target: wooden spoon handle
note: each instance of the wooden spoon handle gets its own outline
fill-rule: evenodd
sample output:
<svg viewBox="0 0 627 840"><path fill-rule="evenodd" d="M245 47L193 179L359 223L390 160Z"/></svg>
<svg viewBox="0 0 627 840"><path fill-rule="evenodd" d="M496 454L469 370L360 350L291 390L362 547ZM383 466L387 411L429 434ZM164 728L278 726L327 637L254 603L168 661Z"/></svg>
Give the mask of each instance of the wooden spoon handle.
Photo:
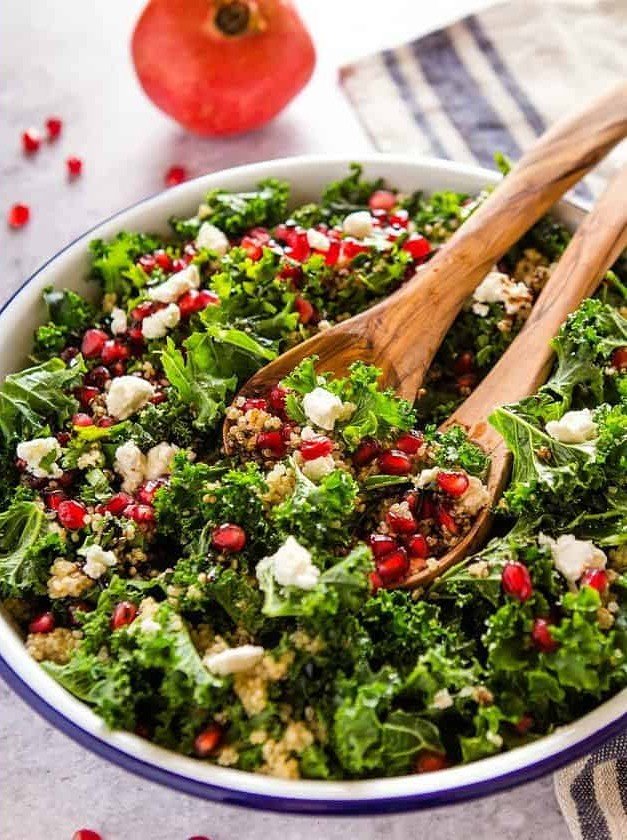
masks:
<svg viewBox="0 0 627 840"><path fill-rule="evenodd" d="M385 380L403 396L413 399L440 344L463 304L499 258L574 184L627 135L627 83L622 83L580 113L557 124L538 140L484 202L416 277L392 297L368 313L371 330L384 330L390 337L381 360Z"/></svg>
<svg viewBox="0 0 627 840"><path fill-rule="evenodd" d="M593 209L579 227L539 296L523 329L487 376L469 397L447 421L446 425L458 424L470 429L476 440L489 448L500 439L497 432L484 422L496 406L514 402L531 394L546 381L554 355L549 341L556 335L567 316L577 308L581 301L593 293L608 270L627 246L627 165L612 180Z"/></svg>

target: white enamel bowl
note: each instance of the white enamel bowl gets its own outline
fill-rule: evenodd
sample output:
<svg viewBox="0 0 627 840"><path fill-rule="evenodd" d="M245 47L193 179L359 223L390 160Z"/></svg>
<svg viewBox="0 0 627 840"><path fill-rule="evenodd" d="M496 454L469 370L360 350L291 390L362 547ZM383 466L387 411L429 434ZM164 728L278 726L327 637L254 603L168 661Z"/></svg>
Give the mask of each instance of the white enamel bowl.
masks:
<svg viewBox="0 0 627 840"><path fill-rule="evenodd" d="M484 795L527 781L564 765L611 737L627 725L627 690L607 701L585 717L547 737L510 752L435 773L376 780L344 782L287 781L229 769L177 755L130 734L110 731L88 707L61 688L26 653L22 642L5 618L0 616L0 673L11 687L43 717L84 746L128 770L181 791L210 799L256 808L286 812L326 814L374 814L431 807ZM115 215L66 247L34 274L0 311L0 378L24 365L31 342L32 332L45 316L40 294L47 285L94 291L84 280L88 267L87 245L93 237L111 237L123 228L151 232L167 231L167 217L191 215L206 191L212 188L248 189L265 177L287 178L293 186L294 203L316 200L325 184L346 174L350 158L303 157L260 163L202 177L148 199ZM404 190L452 189L474 193L499 179L496 172L437 160L394 156L372 156L363 160L366 177L380 176ZM573 228L585 212L574 204L562 203L558 215Z"/></svg>

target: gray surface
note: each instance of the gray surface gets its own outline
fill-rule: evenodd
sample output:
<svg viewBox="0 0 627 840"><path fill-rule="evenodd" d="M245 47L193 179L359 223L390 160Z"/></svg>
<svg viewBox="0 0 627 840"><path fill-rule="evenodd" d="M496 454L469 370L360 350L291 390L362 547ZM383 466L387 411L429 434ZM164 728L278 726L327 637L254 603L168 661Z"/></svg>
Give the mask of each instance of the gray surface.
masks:
<svg viewBox="0 0 627 840"><path fill-rule="evenodd" d="M335 5L332 17L319 14L320 2L304 0L301 5L319 44L320 59L314 82L273 125L248 137L227 141L203 141L186 135L151 107L140 92L129 68L127 40L141 0L114 0L97 4L76 0L5 0L0 38L1 83L0 94L2 213L16 200L32 206L32 223L20 232L8 232L0 220L0 296L3 300L29 273L72 238L108 214L161 188L162 174L171 163L184 163L193 175L252 160L309 152L361 153L371 147L334 84L337 63L373 49L398 42L482 4L476 0L442 0L437 4L421 4L420 18L410 29L408 12L414 0L387 0L385 19L361 0L347 0ZM105 839L180 840L199 832L217 840L260 838L274 840L306 837L343 838L348 830L360 839L420 837L525 840L541 836L567 840L568 833L557 808L550 778L474 803L413 815L363 820L292 818L248 812L193 799L144 782L91 755L49 727L1 684L0 689L0 840L70 840L74 830L88 825L101 831ZM34 159L23 159L19 149L20 131L56 112L65 120L65 135L52 147L43 148ZM70 153L84 157L85 177L67 185L63 162ZM350 31L350 39L336 37Z"/></svg>

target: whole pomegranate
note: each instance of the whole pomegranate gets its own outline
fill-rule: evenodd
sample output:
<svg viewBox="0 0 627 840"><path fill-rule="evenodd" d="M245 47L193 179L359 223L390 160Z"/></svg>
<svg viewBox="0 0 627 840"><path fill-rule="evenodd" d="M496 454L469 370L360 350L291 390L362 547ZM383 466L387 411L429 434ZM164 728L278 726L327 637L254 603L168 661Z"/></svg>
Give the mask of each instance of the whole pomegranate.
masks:
<svg viewBox="0 0 627 840"><path fill-rule="evenodd" d="M252 130L265 124L281 111L309 80L315 64L315 50L310 36L290 0L151 0L145 8L136 26L132 40L132 58L142 87L156 105L190 131L207 136L229 135Z"/></svg>

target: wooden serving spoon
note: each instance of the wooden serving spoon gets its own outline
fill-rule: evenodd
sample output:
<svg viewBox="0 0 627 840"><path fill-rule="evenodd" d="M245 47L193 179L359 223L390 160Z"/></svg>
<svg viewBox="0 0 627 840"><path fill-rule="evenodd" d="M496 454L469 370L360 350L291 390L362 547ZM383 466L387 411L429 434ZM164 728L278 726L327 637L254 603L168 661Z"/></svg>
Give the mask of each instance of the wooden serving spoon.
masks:
<svg viewBox="0 0 627 840"><path fill-rule="evenodd" d="M468 534L446 554L439 558L437 567L428 568L414 574L403 583L403 588L415 588L424 585L462 559L481 544L491 524L491 509L500 496L509 475L511 455L499 433L488 423L488 417L497 406L515 402L535 392L548 379L554 355L549 342L556 335L568 315L575 310L584 299L594 293L606 273L627 246L627 166L613 179L593 209L578 228L536 302L524 327L497 363L468 398L441 426L441 431L457 425L463 427L470 439L479 445L491 458L488 484L491 502L479 515Z"/></svg>
<svg viewBox="0 0 627 840"><path fill-rule="evenodd" d="M382 369L382 384L393 388L401 396L413 401L434 356L444 337L464 303L495 263L556 201L616 145L627 133L627 83L622 83L579 114L559 123L542 136L480 206L419 273L392 295L366 311L314 336L283 354L255 374L240 391L241 396L254 397L264 394L305 358L312 355L318 355L317 369L342 376L352 363L359 360ZM225 451L230 452L226 422L223 431Z"/></svg>

